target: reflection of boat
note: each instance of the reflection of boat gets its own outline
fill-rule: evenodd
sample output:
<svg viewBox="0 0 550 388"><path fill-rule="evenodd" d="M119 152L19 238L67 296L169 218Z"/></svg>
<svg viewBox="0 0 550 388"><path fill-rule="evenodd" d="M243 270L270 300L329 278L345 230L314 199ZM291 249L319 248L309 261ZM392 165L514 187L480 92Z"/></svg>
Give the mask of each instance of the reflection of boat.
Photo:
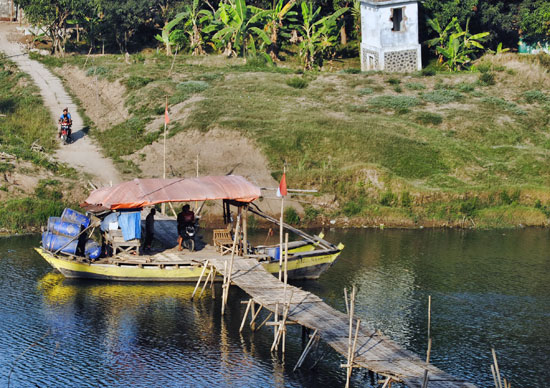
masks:
<svg viewBox="0 0 550 388"><path fill-rule="evenodd" d="M169 202L182 202L216 200L224 200L225 219L230 220L229 213L230 205L235 207L238 215L234 231L229 241L213 241L213 245L199 244L197 251L191 252L178 251L174 246L177 239L176 219L158 215L155 224L155 237L165 246L148 254L135 255L124 251L113 256L94 260L57 251L53 252L42 247L36 249L46 261L68 278L84 278L137 281L183 281L196 282L203 270L203 264L210 258L225 254L228 258L233 253L237 257L255 257L270 273L278 273L281 267L279 262L281 246L263 246L253 247L249 245L247 235L247 217L249 211L278 224L279 222L261 212L252 202L260 196L260 189L239 176L224 176L187 179L139 179L94 191L86 201L85 206L89 213L101 217L124 210L140 210L144 207ZM283 223L283 227L298 235L301 240L288 243L288 279L316 279L333 264L343 248L342 244L336 246L326 241L320 236L313 236Z"/></svg>

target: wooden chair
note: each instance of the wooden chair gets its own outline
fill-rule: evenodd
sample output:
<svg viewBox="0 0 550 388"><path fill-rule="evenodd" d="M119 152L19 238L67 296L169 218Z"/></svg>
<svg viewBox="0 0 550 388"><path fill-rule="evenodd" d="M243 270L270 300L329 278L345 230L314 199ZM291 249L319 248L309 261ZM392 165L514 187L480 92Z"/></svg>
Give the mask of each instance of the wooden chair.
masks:
<svg viewBox="0 0 550 388"><path fill-rule="evenodd" d="M232 225L229 223L226 229L213 229L213 243L217 251L224 255L231 252L233 244L233 239L231 235Z"/></svg>

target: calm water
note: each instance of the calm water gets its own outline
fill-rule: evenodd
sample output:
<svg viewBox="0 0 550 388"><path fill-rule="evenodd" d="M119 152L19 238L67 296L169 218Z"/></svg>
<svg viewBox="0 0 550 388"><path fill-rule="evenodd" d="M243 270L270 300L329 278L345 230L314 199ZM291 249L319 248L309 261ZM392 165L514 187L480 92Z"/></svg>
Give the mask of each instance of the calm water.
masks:
<svg viewBox="0 0 550 388"><path fill-rule="evenodd" d="M24 387L184 387L188 386L283 387L320 387L343 386L345 372L338 367L342 359L322 344L298 373L291 372L301 352L301 336L298 328L291 327L287 343L288 351L284 360L269 353L273 331L263 328L255 334L246 329L240 336L238 330L244 309L240 302L247 295L233 287L226 317L221 318L219 299L212 300L209 294L194 302L189 300L194 286L174 284L134 284L65 280L31 249L40 241L38 236L0 238L0 386ZM345 242L346 247L338 262L318 281L297 284L315 293L340 310L344 310L343 287L358 286L356 314L371 326L381 330L406 348L424 356L427 343L427 297L432 295L432 362L455 375L464 376L481 387L493 386L490 371L491 346L496 349L502 374L516 387L546 387L550 379L550 231L530 229L514 231L387 231L365 230L333 231L327 233L328 240ZM363 372L355 372L353 385L370 387L370 379ZM312 370L313 361L321 359Z"/></svg>

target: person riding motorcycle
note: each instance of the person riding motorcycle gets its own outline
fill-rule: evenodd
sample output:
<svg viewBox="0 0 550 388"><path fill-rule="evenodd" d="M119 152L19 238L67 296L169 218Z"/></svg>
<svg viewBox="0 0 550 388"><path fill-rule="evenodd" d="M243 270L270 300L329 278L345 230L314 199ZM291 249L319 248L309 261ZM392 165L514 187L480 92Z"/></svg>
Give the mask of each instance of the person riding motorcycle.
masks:
<svg viewBox="0 0 550 388"><path fill-rule="evenodd" d="M187 204L183 206L182 211L178 214L177 218L178 240L178 250L182 251L182 244L185 238L187 238L186 227L189 226L194 226L195 220L195 216L194 212L190 210L190 206Z"/></svg>
<svg viewBox="0 0 550 388"><path fill-rule="evenodd" d="M67 139L69 140L73 139L71 137L72 130L71 132L72 120L70 113L68 112L68 108L64 108L62 113L58 121L61 126L66 125L67 127ZM62 131L60 126L58 137L61 137Z"/></svg>

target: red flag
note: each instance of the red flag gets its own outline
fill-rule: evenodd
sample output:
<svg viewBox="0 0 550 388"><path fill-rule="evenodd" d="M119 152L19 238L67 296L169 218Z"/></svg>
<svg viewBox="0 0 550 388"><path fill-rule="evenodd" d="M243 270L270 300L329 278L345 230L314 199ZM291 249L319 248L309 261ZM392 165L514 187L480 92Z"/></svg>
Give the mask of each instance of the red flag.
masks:
<svg viewBox="0 0 550 388"><path fill-rule="evenodd" d="M277 195L278 197L282 197L287 195L287 188L286 179L286 175L284 172L279 186L279 187L277 191Z"/></svg>
<svg viewBox="0 0 550 388"><path fill-rule="evenodd" d="M168 107L166 102L165 113L165 124L168 124L170 121L168 114Z"/></svg>

